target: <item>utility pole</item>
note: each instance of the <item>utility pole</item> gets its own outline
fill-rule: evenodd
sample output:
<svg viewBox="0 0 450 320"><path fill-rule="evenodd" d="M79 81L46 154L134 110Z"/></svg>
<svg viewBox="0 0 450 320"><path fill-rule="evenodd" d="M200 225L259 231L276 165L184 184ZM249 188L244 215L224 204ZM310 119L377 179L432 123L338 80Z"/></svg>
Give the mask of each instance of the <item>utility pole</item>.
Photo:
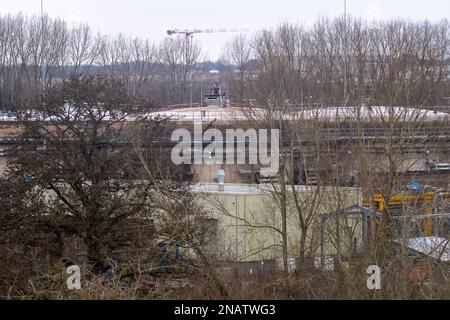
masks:
<svg viewBox="0 0 450 320"><path fill-rule="evenodd" d="M185 66L187 72L189 70L188 63L190 55L190 51L192 47L192 40L193 36L191 35L186 35L186 47ZM190 76L189 91L190 106L192 109L192 76L193 78L192 70L189 76Z"/></svg>
<svg viewBox="0 0 450 320"><path fill-rule="evenodd" d="M190 107L192 108L193 99L192 98L192 74L191 76L189 89L190 101Z"/></svg>
<svg viewBox="0 0 450 320"><path fill-rule="evenodd" d="M41 0L41 59L42 67L41 65L42 79L42 92L46 91L45 90L46 70L44 58L45 58L44 46L45 42L44 35L44 11L43 0Z"/></svg>
<svg viewBox="0 0 450 320"><path fill-rule="evenodd" d="M348 39L347 30L347 5L346 0L344 0L344 100L345 106L347 103L347 54L348 56L347 49L347 37Z"/></svg>
<svg viewBox="0 0 450 320"><path fill-rule="evenodd" d="M200 106L202 109L203 105L203 79L202 77L200 80ZM202 76L203 77L203 73Z"/></svg>

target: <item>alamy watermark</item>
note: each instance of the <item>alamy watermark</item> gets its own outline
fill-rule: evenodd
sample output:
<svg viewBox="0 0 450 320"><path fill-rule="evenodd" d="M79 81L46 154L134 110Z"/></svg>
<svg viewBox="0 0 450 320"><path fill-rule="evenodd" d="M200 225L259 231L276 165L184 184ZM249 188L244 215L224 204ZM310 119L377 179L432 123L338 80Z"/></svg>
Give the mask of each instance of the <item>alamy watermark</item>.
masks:
<svg viewBox="0 0 450 320"><path fill-rule="evenodd" d="M70 291L75 289L77 290L81 289L81 274L80 267L77 265L72 265L68 267L67 266L66 273L71 275L66 279L66 283L67 287Z"/></svg>
<svg viewBox="0 0 450 320"><path fill-rule="evenodd" d="M255 165L259 163L261 167L260 171L262 175L270 176L278 173L279 165L279 129L254 129L250 128L245 131L242 129L226 129L225 136L220 129L210 128L203 132L202 121L195 121L193 135L189 130L182 128L174 130L171 136L171 140L179 143L172 149L171 158L176 165L185 164L237 164L242 165L246 164ZM270 130L270 137L267 135ZM248 150L248 157L245 156Z"/></svg>
<svg viewBox="0 0 450 320"><path fill-rule="evenodd" d="M379 266L375 265L371 265L366 268L366 273L370 275L367 279L366 283L367 289L372 290L381 290L381 270ZM71 290L77 290L81 289L81 273L79 265L71 265L66 268L66 273L71 275L66 280L67 289ZM252 274L253 269L250 269L250 273ZM262 266L265 263L261 262Z"/></svg>
<svg viewBox="0 0 450 320"><path fill-rule="evenodd" d="M380 290L381 288L381 270L379 266L377 265L371 265L367 267L366 272L366 273L370 275L367 280L366 285L369 290Z"/></svg>

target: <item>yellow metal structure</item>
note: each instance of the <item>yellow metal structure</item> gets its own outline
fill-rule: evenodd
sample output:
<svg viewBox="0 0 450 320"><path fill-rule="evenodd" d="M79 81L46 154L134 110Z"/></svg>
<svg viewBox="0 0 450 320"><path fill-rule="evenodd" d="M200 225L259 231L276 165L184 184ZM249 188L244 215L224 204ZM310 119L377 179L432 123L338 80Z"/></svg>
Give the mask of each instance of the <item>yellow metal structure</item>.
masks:
<svg viewBox="0 0 450 320"><path fill-rule="evenodd" d="M369 207L373 210L383 213L388 212L393 216L405 216L408 212L412 215L424 215L433 213L436 192L432 191L424 192L417 192L405 192L391 195L388 202L386 201L381 193L374 193L370 199L367 197L363 199L364 206ZM431 217L425 217L417 220L419 231L421 236L433 236L433 221ZM377 224L372 224L373 229Z"/></svg>

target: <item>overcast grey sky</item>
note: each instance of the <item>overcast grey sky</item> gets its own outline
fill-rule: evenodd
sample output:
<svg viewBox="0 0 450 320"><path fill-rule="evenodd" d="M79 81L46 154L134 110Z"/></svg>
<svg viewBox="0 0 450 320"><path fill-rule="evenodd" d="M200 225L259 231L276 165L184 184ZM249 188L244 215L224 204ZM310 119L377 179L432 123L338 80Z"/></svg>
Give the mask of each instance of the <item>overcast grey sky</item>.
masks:
<svg viewBox="0 0 450 320"><path fill-rule="evenodd" d="M115 34L119 32L149 39L153 41L161 41L166 35L166 29L205 28L245 28L255 32L263 27L272 27L284 21L296 22L309 25L319 16L336 16L342 14L344 0L223 0L219 1L203 0L44 0L44 10L52 17L60 17L72 24L83 22L88 24L94 29L106 34ZM373 20L401 17L417 20L425 19L436 20L444 18L450 18L450 0L347 0L347 10L349 14ZM210 59L214 60L218 58L224 44L234 34L230 33L218 33L216 34L199 34L195 36ZM21 12L31 15L40 13L40 0L0 0L0 13L4 14Z"/></svg>

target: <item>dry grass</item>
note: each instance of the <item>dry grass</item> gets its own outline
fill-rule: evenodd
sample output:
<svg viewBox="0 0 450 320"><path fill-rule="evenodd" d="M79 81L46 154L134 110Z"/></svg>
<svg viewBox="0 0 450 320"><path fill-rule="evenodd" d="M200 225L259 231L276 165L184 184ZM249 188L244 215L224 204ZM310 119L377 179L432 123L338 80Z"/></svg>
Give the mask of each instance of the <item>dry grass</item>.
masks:
<svg viewBox="0 0 450 320"><path fill-rule="evenodd" d="M450 299L450 293L447 275L450 274L446 266L430 260L428 266L429 273L420 281L413 281L410 276L411 264L405 260L396 258L386 262L382 270L382 290L370 290L365 286L368 277L366 273L367 261L361 260L352 263L338 272L311 270L291 274L286 277L281 274L273 274L256 277L239 278L231 276L223 280L230 299L245 300L261 299L266 300L288 299L297 300L348 299L352 300L367 299ZM82 280L82 288L78 290L68 290L66 284L67 275L64 267L61 263L45 274L31 273L27 281L17 282L13 285L2 285L0 294L1 298L12 299L114 300L169 299L202 299L211 300L223 298L212 282L199 269L194 272L165 272L157 274L144 274L122 278L117 274L110 279L103 275L93 275L86 266L81 266Z"/></svg>

